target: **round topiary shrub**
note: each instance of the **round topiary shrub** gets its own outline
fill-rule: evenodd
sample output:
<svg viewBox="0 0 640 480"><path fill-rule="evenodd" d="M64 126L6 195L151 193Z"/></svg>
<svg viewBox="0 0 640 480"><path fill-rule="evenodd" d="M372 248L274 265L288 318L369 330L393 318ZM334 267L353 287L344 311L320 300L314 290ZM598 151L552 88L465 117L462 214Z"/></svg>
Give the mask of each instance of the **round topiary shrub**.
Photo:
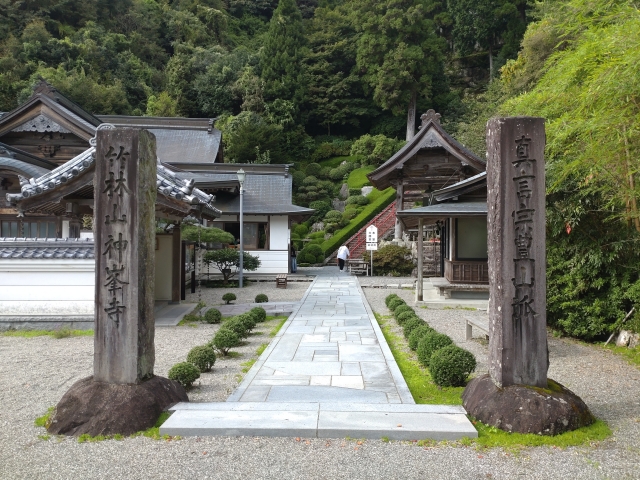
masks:
<svg viewBox="0 0 640 480"><path fill-rule="evenodd" d="M187 356L187 362L194 364L201 372L205 372L210 371L214 364L216 360L216 356L213 348L209 345L205 345L201 346L196 346L190 350Z"/></svg>
<svg viewBox="0 0 640 480"><path fill-rule="evenodd" d="M451 386L464 386L467 378L476 368L476 359L472 353L455 345L449 345L434 352L431 356L429 364L429 372L435 384L442 387Z"/></svg>
<svg viewBox="0 0 640 480"><path fill-rule="evenodd" d="M245 321L237 316L235 316L225 322L221 328L221 330L229 330L233 332L240 338L246 338L249 332L246 325Z"/></svg>
<svg viewBox="0 0 640 480"><path fill-rule="evenodd" d="M430 360L433 353L440 349L453 344L451 338L446 335L434 331L426 335L420 340L416 351L417 353L418 359L425 367L429 367Z"/></svg>
<svg viewBox="0 0 640 480"><path fill-rule="evenodd" d="M226 304L230 304L229 303L237 298L235 294L228 292L230 293L225 293L222 298L222 300L226 302Z"/></svg>
<svg viewBox="0 0 640 480"><path fill-rule="evenodd" d="M391 300L398 298L400 297L397 294L393 293L392 293L385 298L385 304L388 308Z"/></svg>
<svg viewBox="0 0 640 480"><path fill-rule="evenodd" d="M416 350L421 339L426 335L430 333L436 331L426 324L425 324L420 326L413 329L410 334L408 338L408 342L410 349L414 351Z"/></svg>
<svg viewBox="0 0 640 480"><path fill-rule="evenodd" d="M256 318L257 322L260 323L265 321L267 316L265 309L261 307L255 307L250 310L251 314L252 312Z"/></svg>
<svg viewBox="0 0 640 480"><path fill-rule="evenodd" d="M240 337L233 331L229 329L220 329L216 334L210 344L224 356L227 355L229 350L239 345L240 341Z"/></svg>
<svg viewBox="0 0 640 480"><path fill-rule="evenodd" d="M406 312L410 312L415 313L414 309L406 304L399 304L393 311L394 316L397 320L398 315L403 313Z"/></svg>
<svg viewBox="0 0 640 480"><path fill-rule="evenodd" d="M222 318L220 311L214 308L210 308L205 312L204 317L205 322L211 324L216 324L221 322L221 318Z"/></svg>
<svg viewBox="0 0 640 480"><path fill-rule="evenodd" d="M265 294L258 294L255 298L255 303L265 303L269 301L268 298L269 297Z"/></svg>
<svg viewBox="0 0 640 480"><path fill-rule="evenodd" d="M172 380L178 381L184 388L188 388L192 386L193 382L200 377L200 372L198 368L193 364L189 362L182 362L176 364L169 370L168 374L168 378Z"/></svg>
<svg viewBox="0 0 640 480"><path fill-rule="evenodd" d="M412 318L405 321L403 325L403 332L404 336L408 339L411 333L414 329L419 327L426 324L425 323L422 319L421 319L417 317L416 318Z"/></svg>
<svg viewBox="0 0 640 480"><path fill-rule="evenodd" d="M389 302L387 306L393 312L397 307L406 303L405 301L398 297L391 300Z"/></svg>
<svg viewBox="0 0 640 480"><path fill-rule="evenodd" d="M247 331L248 332L249 332L254 329L257 323L257 318L251 311L244 313L237 316L236 318L240 320L244 325Z"/></svg>
<svg viewBox="0 0 640 480"><path fill-rule="evenodd" d="M402 313L396 317L396 320L398 324L402 326L408 320L412 318L420 318L412 311L409 311Z"/></svg>

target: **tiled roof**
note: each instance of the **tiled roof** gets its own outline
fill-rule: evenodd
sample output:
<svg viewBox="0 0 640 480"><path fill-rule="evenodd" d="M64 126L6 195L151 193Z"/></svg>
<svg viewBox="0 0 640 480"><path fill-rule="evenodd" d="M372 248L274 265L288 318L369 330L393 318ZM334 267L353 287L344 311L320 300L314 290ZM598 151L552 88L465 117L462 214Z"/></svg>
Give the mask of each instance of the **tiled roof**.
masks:
<svg viewBox="0 0 640 480"><path fill-rule="evenodd" d="M94 244L93 240L87 239L71 239L49 238L45 239L21 238L0 238L0 259L94 259Z"/></svg>

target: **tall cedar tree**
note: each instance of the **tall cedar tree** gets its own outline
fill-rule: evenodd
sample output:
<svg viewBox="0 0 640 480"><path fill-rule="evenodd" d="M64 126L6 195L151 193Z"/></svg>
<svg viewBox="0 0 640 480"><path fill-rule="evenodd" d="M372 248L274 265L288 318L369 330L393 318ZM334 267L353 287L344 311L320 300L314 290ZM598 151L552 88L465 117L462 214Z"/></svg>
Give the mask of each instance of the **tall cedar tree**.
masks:
<svg viewBox="0 0 640 480"><path fill-rule="evenodd" d="M357 63L366 81L373 90L374 101L383 108L391 110L396 115L407 109L407 140L414 136L416 108L418 96L430 98L434 75L443 75L443 53L446 47L445 41L436 34L434 22L429 17L431 0L358 0L354 7L355 21L361 34L358 42Z"/></svg>
<svg viewBox="0 0 640 480"><path fill-rule="evenodd" d="M280 0L278 6L274 12L269 25L269 30L260 57L260 64L262 71L261 77L264 82L264 97L267 102L272 102L277 99L293 101L297 108L302 102L305 94L305 76L302 64L305 56L305 38L301 14L294 0Z"/></svg>

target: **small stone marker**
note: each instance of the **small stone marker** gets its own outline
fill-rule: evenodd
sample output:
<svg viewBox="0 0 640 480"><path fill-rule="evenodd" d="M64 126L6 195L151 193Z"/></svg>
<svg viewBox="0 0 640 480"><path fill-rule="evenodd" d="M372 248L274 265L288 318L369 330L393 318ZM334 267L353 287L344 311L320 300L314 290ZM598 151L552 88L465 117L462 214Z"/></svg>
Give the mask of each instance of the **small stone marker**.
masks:
<svg viewBox="0 0 640 480"><path fill-rule="evenodd" d="M487 126L488 163L487 168L488 249L490 286L489 314L490 342L490 375L498 387L519 384L547 388L548 353L546 323L545 207L545 184L544 161L545 134L543 118L517 117L491 119Z"/></svg>
<svg viewBox="0 0 640 480"><path fill-rule="evenodd" d="M113 383L137 383L152 376L155 358L154 347L154 303L156 170L155 137L145 130L118 129L114 130L101 130L97 132L94 221L95 229L96 269L94 361L94 375L96 380Z"/></svg>
<svg viewBox="0 0 640 480"><path fill-rule="evenodd" d="M545 190L544 161L545 134L543 118L524 117L492 118L487 125L487 153L488 260L490 289L489 312L489 374L474 378L463 392L463 405L469 414L487 424L512 432L554 435L590 424L595 420L588 408L578 396L558 383L547 378L549 362L546 325Z"/></svg>

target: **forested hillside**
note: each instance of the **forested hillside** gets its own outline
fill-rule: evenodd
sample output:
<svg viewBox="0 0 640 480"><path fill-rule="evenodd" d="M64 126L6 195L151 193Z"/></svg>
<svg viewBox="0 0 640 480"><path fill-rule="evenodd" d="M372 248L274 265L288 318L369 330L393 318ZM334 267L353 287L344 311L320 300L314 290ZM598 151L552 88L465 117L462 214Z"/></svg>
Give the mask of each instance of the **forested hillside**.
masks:
<svg viewBox="0 0 640 480"><path fill-rule="evenodd" d="M370 200L357 196L358 179L392 154L415 128L417 116L431 107L442 114L443 126L477 154L484 155L484 125L493 115L535 115L547 118L548 309L550 325L560 331L587 339L609 334L615 322L640 301L640 185L640 16L637 5L628 0L473 0L59 0L24 1L0 0L0 110L10 110L30 95L32 86L41 76L92 113L171 116L218 117L216 125L224 134L226 162L296 163L293 175L297 203L318 209L317 219L324 218L328 230L316 233L316 243L360 214ZM343 213L332 210L329 200L347 177L354 199ZM295 235L306 235L307 226L301 225ZM639 314L630 322L640 329Z"/></svg>

